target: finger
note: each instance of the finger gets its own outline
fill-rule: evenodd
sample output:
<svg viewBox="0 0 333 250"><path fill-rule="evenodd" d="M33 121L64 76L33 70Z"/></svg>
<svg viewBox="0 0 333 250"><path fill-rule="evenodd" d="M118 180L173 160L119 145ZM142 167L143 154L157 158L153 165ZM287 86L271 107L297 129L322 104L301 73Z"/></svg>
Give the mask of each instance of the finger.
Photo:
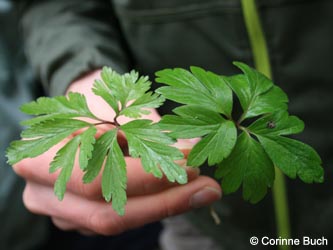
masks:
<svg viewBox="0 0 333 250"><path fill-rule="evenodd" d="M126 157L127 173L128 178L127 191L128 196L153 194L179 184L170 182L164 177L159 179L150 174L146 173L142 167L140 159L134 158ZM50 149L47 153L35 158L24 160L14 166L14 170L21 176L27 180L45 185L53 186L58 176L60 171L50 174L48 169L51 161L61 146L66 143L65 141ZM67 184L67 191L80 195L90 199L102 199L101 186L101 174L99 174L93 182L85 185L82 180L84 174L76 161L71 178ZM191 181L199 175L199 170L195 168L187 168L188 180ZM185 165L186 161L184 160L178 162L181 165Z"/></svg>
<svg viewBox="0 0 333 250"><path fill-rule="evenodd" d="M221 198L221 193L220 186L212 179L208 177L200 176L188 184L174 187L153 195L134 197L129 198L124 216L119 216L114 212L109 204L103 201L97 201L87 200L70 192L61 203L53 195L52 188L42 186L36 183L28 183L25 191L24 199L24 203L29 210L33 212L57 217L72 223L80 228L86 228L99 234L108 235L114 235L125 231L129 229L135 228L151 222L160 220L166 217L186 212L191 209L208 205Z"/></svg>
<svg viewBox="0 0 333 250"><path fill-rule="evenodd" d="M51 217L52 222L55 226L64 231L72 231L81 229L78 225L74 224L73 223L66 220L62 219L58 217Z"/></svg>
<svg viewBox="0 0 333 250"><path fill-rule="evenodd" d="M190 139L178 139L177 141L173 146L177 148L183 152L185 158L187 159L188 156L191 150L195 145L196 143L200 141L200 138L194 138Z"/></svg>
<svg viewBox="0 0 333 250"><path fill-rule="evenodd" d="M141 160L136 158L130 158L130 157L126 159L127 167L127 174L128 178L127 193L128 196L133 196L146 195L155 193L160 192L166 189L180 185L175 182L170 182L164 175L162 178L158 178L149 173L146 173L141 164ZM194 168L186 167L186 159L177 161L180 166L185 167L187 173L188 179L188 183L198 177L200 172L198 168Z"/></svg>
<svg viewBox="0 0 333 250"><path fill-rule="evenodd" d="M91 236L97 234L92 231L85 228L82 228L75 224L63 219L56 217L51 217L52 223L58 228L64 231L77 231L82 234L86 236Z"/></svg>
<svg viewBox="0 0 333 250"><path fill-rule="evenodd" d="M69 139L66 139L53 147L43 154L37 157L33 158L25 159L21 161L13 166L14 171L29 182L36 182L44 185L53 186L60 172L60 170L54 173L49 173L50 164L59 149L66 144ZM67 185L67 190L75 190L76 193L85 195L88 197L102 198L101 191L100 193L101 187L97 188L100 182L100 177L97 177L95 181L91 183L83 185L82 179L84 174L78 165L76 160L73 170L71 178Z"/></svg>
<svg viewBox="0 0 333 250"><path fill-rule="evenodd" d="M90 230L82 229L78 229L77 231L81 234L85 236L92 236L96 235L96 233Z"/></svg>

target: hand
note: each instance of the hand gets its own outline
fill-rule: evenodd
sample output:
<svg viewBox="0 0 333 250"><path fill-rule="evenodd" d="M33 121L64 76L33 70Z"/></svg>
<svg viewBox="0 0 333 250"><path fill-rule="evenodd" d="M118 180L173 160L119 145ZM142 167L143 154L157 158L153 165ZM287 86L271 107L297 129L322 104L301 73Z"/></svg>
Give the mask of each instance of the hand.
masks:
<svg viewBox="0 0 333 250"><path fill-rule="evenodd" d="M14 166L14 170L27 181L23 196L25 206L32 212L49 216L51 217L55 225L64 230L77 230L83 233L96 233L106 235L113 235L170 216L185 212L191 209L208 205L221 198L221 190L219 184L211 178L204 176L199 176L198 170L187 168L189 183L185 185L180 185L168 182L166 178L158 179L151 175L144 172L138 159L126 157L128 177L127 191L128 199L124 216L118 216L112 209L110 204L105 202L101 193L101 176L98 176L91 184L82 184L82 178L83 174L76 162L75 164L72 177L67 186L67 191L63 201L58 201L53 192L53 185L59 173L49 174L49 165L58 149L62 147L67 141L63 141L39 157L24 160ZM99 71L95 71L72 84L68 90L85 94L91 111L101 118L108 119L113 115L111 109L98 97L91 93L91 86L94 79L99 78ZM188 151L194 145L189 141L182 140L175 145L184 151ZM154 111L147 118L155 121L159 120L158 112ZM98 126L99 134L109 128L105 126ZM184 166L187 162L183 160L177 163ZM125 117L123 120L119 119L120 123L126 122ZM119 144L126 145L125 141Z"/></svg>

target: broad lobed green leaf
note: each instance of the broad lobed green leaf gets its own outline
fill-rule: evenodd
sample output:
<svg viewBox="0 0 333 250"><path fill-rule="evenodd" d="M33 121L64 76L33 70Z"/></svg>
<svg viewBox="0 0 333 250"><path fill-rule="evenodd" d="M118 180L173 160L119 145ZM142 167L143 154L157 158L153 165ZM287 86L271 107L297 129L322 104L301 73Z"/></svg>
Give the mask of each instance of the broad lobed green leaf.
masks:
<svg viewBox="0 0 333 250"><path fill-rule="evenodd" d="M252 133L257 137L260 143L273 162L275 166L281 169L283 173L284 173L291 178L295 178L299 176L301 180L307 183L318 182L323 182L323 170L321 166L322 162L319 156L312 147L296 140L284 137L282 135L287 135L296 134L302 132L304 128L304 124L300 119L295 116L291 116L285 111L281 111L264 116L252 124L248 129Z"/></svg>
<svg viewBox="0 0 333 250"><path fill-rule="evenodd" d="M232 92L231 90L226 83L225 78L209 71L206 71L199 67L192 67L194 66L190 67L191 71L196 78L205 85L209 92L213 97L214 100L216 100L216 104L218 105L220 113L222 113L230 117L231 115L233 105L233 101Z"/></svg>
<svg viewBox="0 0 333 250"><path fill-rule="evenodd" d="M157 77L156 81L167 85L156 90L168 99L178 102L184 105L173 110L174 115L163 116L158 126L168 132L170 136L176 139L181 138L190 138L203 137L193 148L188 157L188 164L195 167L202 165L207 161L208 165L220 164L216 176L222 179L222 187L226 193L234 192L243 184L243 197L254 204L264 197L268 187L271 187L274 179L274 165L278 167L289 177L294 178L298 175L304 182L323 182L323 171L320 158L310 146L292 139L281 137L302 132L304 128L304 122L295 116L289 116L287 109L288 97L283 91L264 75L243 63L235 62L234 64L244 73L232 76L220 76L197 67L191 67L191 72L183 69L166 69L156 73ZM243 113L236 123L232 116L232 94L231 89L239 99ZM249 118L256 118L250 126L244 128L243 121ZM237 128L244 131L237 139Z"/></svg>
<svg viewBox="0 0 333 250"><path fill-rule="evenodd" d="M273 184L275 173L273 164L259 143L248 134L243 132L238 138L237 142L230 156L221 162L219 165L215 176L218 178L222 178L222 188L225 194L232 193L239 189L242 184L243 187L243 195L244 199L249 201L252 203L256 203L262 199L267 193L267 188L272 186Z"/></svg>
<svg viewBox="0 0 333 250"><path fill-rule="evenodd" d="M170 131L169 135L174 138L193 138L203 136L216 130L222 122L226 121L220 114L215 112L199 106L186 105L174 109L173 112L177 115L164 115L158 125L162 130Z"/></svg>
<svg viewBox="0 0 333 250"><path fill-rule="evenodd" d="M247 65L244 63L238 62L234 62L233 64L243 71L244 74L250 89L250 93L253 95L258 95L264 93L270 89L271 89L273 85L272 81L263 74Z"/></svg>
<svg viewBox="0 0 333 250"><path fill-rule="evenodd" d="M264 75L248 66L242 63L236 62L235 65L241 69L244 73L244 75L237 75L226 78L226 81L238 97L244 112L242 116L242 120L260 115L269 113L274 112L278 110L287 110L288 99L286 94L270 80Z"/></svg>
<svg viewBox="0 0 333 250"><path fill-rule="evenodd" d="M312 147L301 142L289 138L272 136L257 136L260 142L264 149L271 159L276 167L280 168L285 174L291 178L296 178L296 174L303 181L307 183L311 183L316 182L320 183L324 180L322 164L321 160L319 156Z"/></svg>
<svg viewBox="0 0 333 250"><path fill-rule="evenodd" d="M277 112L265 115L254 122L248 127L249 131L255 134L266 135L271 135L269 136L278 135L288 135L297 134L302 132L304 128L304 122L295 116L289 116L288 111L277 111Z"/></svg>
<svg viewBox="0 0 333 250"><path fill-rule="evenodd" d="M156 72L156 82L167 84L168 86L161 87L156 90L156 92L161 94L166 98L179 103L191 105L198 105L205 108L225 115L230 117L232 108L232 92L225 81L223 77L208 71L205 71L198 67L191 67L192 72L179 68L171 69L167 69Z"/></svg>
<svg viewBox="0 0 333 250"><path fill-rule="evenodd" d="M208 158L208 165L211 166L216 164L220 162L225 158L229 156L234 147L236 143L237 137L237 130L235 124L231 121L224 121L217 127L196 144L191 151L188 157L188 164L194 167L198 167L204 163Z"/></svg>

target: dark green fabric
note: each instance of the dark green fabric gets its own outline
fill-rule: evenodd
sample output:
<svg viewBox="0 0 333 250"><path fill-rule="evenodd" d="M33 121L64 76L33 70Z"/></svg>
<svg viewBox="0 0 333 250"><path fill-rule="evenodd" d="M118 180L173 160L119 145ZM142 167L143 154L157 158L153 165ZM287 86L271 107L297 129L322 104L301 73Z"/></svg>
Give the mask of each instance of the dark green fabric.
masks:
<svg viewBox="0 0 333 250"><path fill-rule="evenodd" d="M22 23L22 27L23 33L26 38L26 51L32 65L39 76L48 94L55 95L60 95L64 93L69 83L88 71L107 65L111 66L118 71L122 71L127 70L129 61L128 57L123 46L117 25L117 21L113 15L113 10L108 1L80 0L72 0L68 1L62 0L60 1L28 1L21 3L18 8L24 12Z"/></svg>
<svg viewBox="0 0 333 250"><path fill-rule="evenodd" d="M218 73L229 74L238 72L231 64L234 59L252 64L252 56L239 2L238 0L130 0L98 1L71 1L30 1L23 9L23 29L27 45L26 50L37 73L45 85L50 87L51 94L63 93L68 83L83 73L107 63L117 70L124 71L133 67L139 69L141 73L152 75L154 71L167 67L185 67L196 65ZM308 185L297 180L288 182L293 237L309 236L318 238L324 236L333 242L333 194L332 169L333 161L331 151L333 147L332 117L330 113L333 106L333 73L332 69L333 19L333 2L328 0L259 0L258 4L263 26L267 39L275 82L287 92L290 98L290 112L301 117L306 123L305 133L297 137L317 148L324 161L326 182L322 184ZM206 209L198 209L187 216L206 233L211 235L226 249L250 249L249 236L275 236L273 204L270 193L260 204L251 205L242 201L241 192L224 197L215 207L221 217L222 225L215 226ZM169 104L167 108L160 109L161 113L169 112L173 105Z"/></svg>
<svg viewBox="0 0 333 250"><path fill-rule="evenodd" d="M31 71L26 65L21 44L17 30L17 20L16 15L12 8L10 3L3 0L0 4L0 25L1 29L0 36L0 142L1 140L0 149L0 250L24 250L37 249L44 242L47 235L47 219L40 216L33 215L24 208L22 201L22 194L24 186L24 181L15 174L10 166L6 164L5 151L10 141L17 139L21 129L18 122L23 118L18 109L19 105L33 98L37 93L34 89Z"/></svg>

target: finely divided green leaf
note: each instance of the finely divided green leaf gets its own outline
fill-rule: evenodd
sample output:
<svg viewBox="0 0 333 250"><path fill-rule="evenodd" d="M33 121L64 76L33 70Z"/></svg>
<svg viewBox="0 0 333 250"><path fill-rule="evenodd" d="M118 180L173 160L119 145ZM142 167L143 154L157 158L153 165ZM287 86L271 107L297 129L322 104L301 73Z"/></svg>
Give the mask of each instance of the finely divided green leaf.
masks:
<svg viewBox="0 0 333 250"><path fill-rule="evenodd" d="M177 142L164 133L161 132L159 128L156 124L153 124L151 120L143 119L139 119L141 120L134 120L125 124L121 126L121 128L125 133L125 131L129 134L133 134L138 138L143 140L147 140L155 142L160 142L163 144L169 145L174 143Z"/></svg>
<svg viewBox="0 0 333 250"><path fill-rule="evenodd" d="M273 185L274 177L274 167L272 162L263 149L261 145L247 134L244 131L239 137L235 146L231 154L219 164L215 177L222 178L222 188L225 194L235 192L242 184L243 188L243 195L244 199L249 201L252 203L256 203L262 199L267 193L267 187L271 187Z"/></svg>
<svg viewBox="0 0 333 250"><path fill-rule="evenodd" d="M49 172L52 173L59 169L62 169L54 185L54 192L60 201L63 199L66 189L67 182L68 182L72 173L77 151L80 144L79 164L81 169L85 168L87 163L91 156L91 152L93 148L93 144L95 140L94 136L96 132L96 127L91 127L79 135L78 135L72 139L59 150L51 163Z"/></svg>
<svg viewBox="0 0 333 250"><path fill-rule="evenodd" d="M161 106L164 102L165 98L160 95L151 92L147 92L133 102L122 110L119 115L123 115L132 118L139 118L143 115L147 115L151 113L150 112L147 108L157 108Z"/></svg>
<svg viewBox="0 0 333 250"><path fill-rule="evenodd" d="M124 207L126 203L126 185L127 181L126 172L126 165L125 161L124 156L119 145L117 141L117 129L113 129L106 132L100 137L96 141L94 145L94 149L92 153L92 158L89 160L88 165L85 170L86 172L83 178L84 183L89 183L93 181L98 175L104 166L102 178L102 193L104 198L108 201L112 200L112 206L115 211L120 215L124 215Z"/></svg>
<svg viewBox="0 0 333 250"><path fill-rule="evenodd" d="M187 178L186 171L174 162L176 160L182 159L183 155L176 147L168 146L175 141L160 131L160 129L156 126L152 126L150 120L135 120L121 126L122 131L125 133L128 143L129 149L129 154L133 157L141 157L142 165L146 172L151 173L158 178L162 178L162 172L165 174L169 181L173 182L176 181L179 183L183 184L187 182Z"/></svg>
<svg viewBox="0 0 333 250"><path fill-rule="evenodd" d="M66 189L67 182L68 182L71 176L75 160L76 152L77 152L80 141L79 135L71 140L60 149L51 163L49 171L52 173L59 169L61 169L61 171L54 185L54 192L60 201L61 200L65 197L64 196Z"/></svg>
<svg viewBox="0 0 333 250"><path fill-rule="evenodd" d="M79 135L80 139L80 145L79 162L80 168L83 170L85 170L88 164L88 162L91 158L92 156L92 152L94 148L95 139L95 135L97 131L98 130L94 127L91 127L85 131L81 134Z"/></svg>
<svg viewBox="0 0 333 250"><path fill-rule="evenodd" d="M94 94L103 98L106 103L110 105L115 112L116 115L120 114L119 113L119 104L117 99L114 95L110 88L108 88L106 84L101 80L95 80L95 82L92 90Z"/></svg>
<svg viewBox="0 0 333 250"><path fill-rule="evenodd" d="M8 164L14 164L25 158L30 158L35 157L45 152L58 143L76 131L80 129L88 126L89 124L85 122L77 120L68 120L57 119L53 120L48 120L34 125L22 132L22 138L26 138L26 140L13 141L7 151Z"/></svg>
<svg viewBox="0 0 333 250"><path fill-rule="evenodd" d="M100 96L112 107L116 114L116 116L123 115L132 118L139 118L143 115L149 114L149 108L158 108L163 104L164 98L157 94L150 92L146 92L150 89L151 83L146 76L139 77L138 73L134 71L121 75L114 71L110 68L104 67L101 74L102 80L96 80L94 86L93 90L96 95Z"/></svg>
<svg viewBox="0 0 333 250"><path fill-rule="evenodd" d="M72 133L82 128L90 126L90 123L88 123L84 121L72 119L52 119L54 120L49 120L39 123L33 125L25 130L21 132L21 137L27 139L32 139L30 138L37 139L46 136L55 136L60 133L67 133L71 132Z"/></svg>
<svg viewBox="0 0 333 250"><path fill-rule="evenodd" d="M97 177L101 170L103 166L106 156L107 156L114 139L115 139L117 134L117 130L113 129L106 132L97 139L94 145L94 148L92 152L92 156L88 163L87 167L85 169L85 174L83 178L84 183L89 183L91 182Z"/></svg>
<svg viewBox="0 0 333 250"><path fill-rule="evenodd" d="M148 78L148 76L139 76L138 72L137 72L133 70L129 73L125 73L123 76L123 90L126 98L124 99L124 103L126 103L130 101L135 100L139 98L143 95L150 89L151 83ZM120 92L119 89L118 92Z"/></svg>
<svg viewBox="0 0 333 250"><path fill-rule="evenodd" d="M125 210L124 209L127 200L126 195L126 185L127 181L126 170L126 163L121 149L117 141L117 137L114 136L111 143L107 158L106 160L102 177L102 190L103 196L107 202L112 199L112 206L115 211L120 215L124 215Z"/></svg>
<svg viewBox="0 0 333 250"><path fill-rule="evenodd" d="M8 160L7 160L10 165L13 165L26 158L32 158L44 153L48 150L53 146L71 134L71 132L67 132L69 133L65 133L57 134L57 136L46 136L40 139L28 140L17 140L12 142L7 150L6 155Z"/></svg>
<svg viewBox="0 0 333 250"><path fill-rule="evenodd" d="M21 111L27 114L34 115L40 115L39 117L35 118L22 122L22 124L27 125L32 125L43 121L57 118L61 118L63 119L67 118L82 117L86 117L94 119L96 118L91 112L88 107L86 101L85 96L79 93L69 93L67 97L65 96L59 96L51 98L49 97L40 97L35 101L25 104L21 106Z"/></svg>

